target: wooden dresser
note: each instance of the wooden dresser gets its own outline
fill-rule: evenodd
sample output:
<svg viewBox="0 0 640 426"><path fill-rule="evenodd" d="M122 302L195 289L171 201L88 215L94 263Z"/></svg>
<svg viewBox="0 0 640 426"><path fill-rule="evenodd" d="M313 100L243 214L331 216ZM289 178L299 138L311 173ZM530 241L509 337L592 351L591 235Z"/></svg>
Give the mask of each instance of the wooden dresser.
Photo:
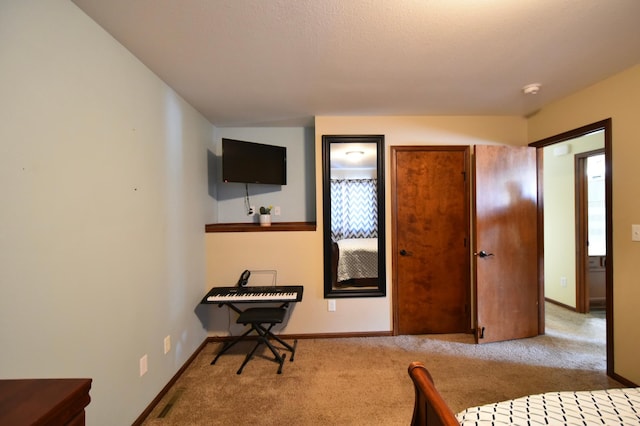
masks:
<svg viewBox="0 0 640 426"><path fill-rule="evenodd" d="M90 391L92 379L18 379L14 380L0 380L0 425L10 425L14 426L27 425L67 425L72 426L85 425L85 408L90 402L89 389Z"/></svg>

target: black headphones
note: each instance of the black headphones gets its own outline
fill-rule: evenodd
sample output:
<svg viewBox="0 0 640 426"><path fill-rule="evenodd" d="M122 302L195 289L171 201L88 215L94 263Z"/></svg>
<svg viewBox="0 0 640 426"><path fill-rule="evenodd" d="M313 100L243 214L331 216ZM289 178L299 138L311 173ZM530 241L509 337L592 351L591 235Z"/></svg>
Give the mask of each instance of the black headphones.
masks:
<svg viewBox="0 0 640 426"><path fill-rule="evenodd" d="M237 283L237 286L241 287L245 287L248 285L248 281L251 274L249 270L244 270L246 271L243 271Z"/></svg>

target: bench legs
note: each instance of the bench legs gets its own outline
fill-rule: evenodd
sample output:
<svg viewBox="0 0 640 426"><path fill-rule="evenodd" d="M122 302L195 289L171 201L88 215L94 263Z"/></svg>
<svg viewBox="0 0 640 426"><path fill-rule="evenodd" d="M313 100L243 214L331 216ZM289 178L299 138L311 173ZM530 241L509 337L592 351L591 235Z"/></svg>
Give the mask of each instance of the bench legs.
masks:
<svg viewBox="0 0 640 426"><path fill-rule="evenodd" d="M257 342L253 349L248 353L236 374L241 374L246 364L250 361L254 354L261 344L265 344L270 350L274 356L274 361L279 364L277 374L281 374L284 362L286 358L286 353L281 354L275 346L270 341L270 339L274 339L284 346L288 350L291 352L290 361L294 361L295 350L297 345L297 340L294 340L293 346L285 342L277 336L272 333L271 330L275 324L271 324L267 329L261 324L253 323L247 333L254 331L258 334Z"/></svg>
<svg viewBox="0 0 640 426"><path fill-rule="evenodd" d="M244 332L241 336L236 337L233 341L225 343L223 347L210 364L210 365L214 365L220 356L227 352L228 350L236 344L244 339L252 330L252 328L251 328Z"/></svg>

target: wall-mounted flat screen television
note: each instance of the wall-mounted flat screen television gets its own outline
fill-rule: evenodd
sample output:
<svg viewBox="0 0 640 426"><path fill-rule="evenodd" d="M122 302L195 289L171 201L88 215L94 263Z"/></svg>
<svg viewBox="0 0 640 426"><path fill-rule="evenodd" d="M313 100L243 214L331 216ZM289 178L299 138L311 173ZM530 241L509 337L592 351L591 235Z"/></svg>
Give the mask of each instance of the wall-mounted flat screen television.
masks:
<svg viewBox="0 0 640 426"><path fill-rule="evenodd" d="M287 170L286 163L286 147L262 144L223 138L222 143L222 182L256 183L263 184L286 185Z"/></svg>

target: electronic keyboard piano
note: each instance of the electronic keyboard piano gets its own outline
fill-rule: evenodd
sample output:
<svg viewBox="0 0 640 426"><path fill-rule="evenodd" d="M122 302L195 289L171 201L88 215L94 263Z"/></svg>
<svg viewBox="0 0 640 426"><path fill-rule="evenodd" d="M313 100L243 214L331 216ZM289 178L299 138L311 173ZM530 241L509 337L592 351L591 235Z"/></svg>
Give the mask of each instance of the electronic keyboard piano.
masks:
<svg viewBox="0 0 640 426"><path fill-rule="evenodd" d="M214 287L206 294L201 303L218 304L247 303L272 302L280 303L299 302L302 300L303 290L303 286L269 286L239 287Z"/></svg>

